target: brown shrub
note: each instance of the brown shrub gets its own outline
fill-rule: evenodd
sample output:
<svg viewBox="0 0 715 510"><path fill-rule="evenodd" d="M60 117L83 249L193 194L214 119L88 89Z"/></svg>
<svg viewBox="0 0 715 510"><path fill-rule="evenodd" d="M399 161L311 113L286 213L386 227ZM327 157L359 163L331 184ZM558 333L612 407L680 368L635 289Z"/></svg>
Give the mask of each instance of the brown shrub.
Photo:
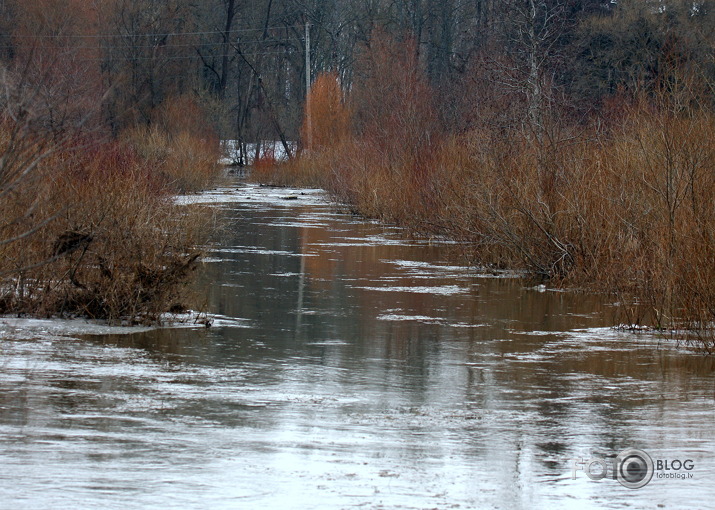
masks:
<svg viewBox="0 0 715 510"><path fill-rule="evenodd" d="M384 34L377 34L361 52L356 72L357 78L348 97L344 99L337 77L331 73L319 76L312 89L306 108L311 110L311 127L305 122L301 132L304 146L311 148L298 159L281 165L277 170L254 169L254 178L275 183L291 183L324 187L344 202L352 204L363 214L413 226L434 207L434 195L431 184L434 153L441 135L437 114L432 104L432 95L426 79L418 65L414 40L399 42Z"/></svg>
<svg viewBox="0 0 715 510"><path fill-rule="evenodd" d="M274 152L269 150L261 152L254 160L252 164L252 177L256 180L260 182L275 184L280 184L279 177L285 172L278 172L278 163L275 157Z"/></svg>
<svg viewBox="0 0 715 510"><path fill-rule="evenodd" d="M348 137L351 127L351 113L344 101L339 79L336 73L321 73L312 85L305 109L304 121L300 131L304 149L314 152L319 152L335 146Z"/></svg>
<svg viewBox="0 0 715 510"><path fill-rule="evenodd" d="M122 143L107 143L88 146L82 141L79 149L54 151L48 154L37 169L35 179L22 181L0 206L0 221L7 227L2 231L5 241L25 232L36 231L31 235L1 244L2 256L0 264L0 312L25 313L47 315L76 315L134 322L157 321L160 314L182 299L182 287L197 262L203 226L209 217L203 212L174 205L168 188L151 167L151 163Z"/></svg>
<svg viewBox="0 0 715 510"><path fill-rule="evenodd" d="M715 143L712 138L715 120L712 113L699 112L680 114L649 111L638 111L629 119L622 136L614 142L604 157L614 180L614 189L610 196L617 205L609 213L622 227L612 235L619 235L623 250L609 261L614 273L622 275L620 280L609 274L612 286L639 299L638 314L647 317L651 323L664 328L684 328L701 330L712 325L715 318L712 283L715 272L715 251L713 243L715 236Z"/></svg>
<svg viewBox="0 0 715 510"><path fill-rule="evenodd" d="M220 145L218 137L210 124L206 120L208 116L197 100L187 94L166 99L153 113L153 122L149 125L138 125L126 130L121 137L122 141L128 145L167 186L180 193L197 191L211 187L220 171Z"/></svg>
<svg viewBox="0 0 715 510"><path fill-rule="evenodd" d="M220 172L219 157L219 142L211 134L200 137L188 131L179 131L171 134L156 126L137 126L124 133L123 142L129 145L165 185L174 190L182 193L202 190L212 186Z"/></svg>

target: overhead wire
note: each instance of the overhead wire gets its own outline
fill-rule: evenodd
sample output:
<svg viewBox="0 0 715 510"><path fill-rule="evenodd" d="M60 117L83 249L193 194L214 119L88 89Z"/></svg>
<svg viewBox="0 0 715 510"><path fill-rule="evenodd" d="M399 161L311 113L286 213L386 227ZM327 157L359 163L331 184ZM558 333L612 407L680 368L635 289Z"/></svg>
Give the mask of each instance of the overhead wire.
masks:
<svg viewBox="0 0 715 510"><path fill-rule="evenodd" d="M129 44L113 46L109 47L128 48L178 48L195 47L218 46L222 46L226 44L225 42L198 42L196 43L188 43L176 44L172 43L162 44ZM90 50L107 47L102 45L86 46L35 45L29 44L24 45L4 44L0 44L0 49L66 49L81 50L86 49ZM275 39L271 38L264 41L254 41L252 42L273 43L282 43L296 41L296 38Z"/></svg>
<svg viewBox="0 0 715 510"><path fill-rule="evenodd" d="M76 38L85 39L108 38L145 37L163 37L176 36L199 35L220 35L251 32L263 32L278 29L285 29L291 27L288 25L278 25L276 26L261 28L252 28L234 29L227 31L220 30L208 31L184 32L166 32L128 33L124 34L120 33L108 34L51 34L44 35L40 34L26 35L16 35L15 38L32 39L59 39L64 38L69 39Z"/></svg>
<svg viewBox="0 0 715 510"><path fill-rule="evenodd" d="M212 55L202 55L198 54L194 55L170 56L157 56L135 57L114 57L110 56L102 58L77 58L76 61L99 61L103 62L120 61L140 61L155 60L159 59L164 60L187 60L213 58L236 57L241 55L253 57L267 55L285 55L287 51L268 51L266 52L247 52Z"/></svg>

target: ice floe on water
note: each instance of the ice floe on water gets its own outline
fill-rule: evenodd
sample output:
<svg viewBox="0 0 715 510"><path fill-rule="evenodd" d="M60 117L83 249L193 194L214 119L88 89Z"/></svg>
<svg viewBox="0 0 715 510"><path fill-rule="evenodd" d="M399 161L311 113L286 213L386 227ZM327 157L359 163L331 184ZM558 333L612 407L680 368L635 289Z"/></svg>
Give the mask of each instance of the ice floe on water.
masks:
<svg viewBox="0 0 715 510"><path fill-rule="evenodd" d="M251 322L245 319L237 318L219 314L202 313L189 310L189 311L179 314L165 314L161 317L165 324L161 327L168 328L219 327L246 328L251 327Z"/></svg>
<svg viewBox="0 0 715 510"><path fill-rule="evenodd" d="M175 196L175 203L181 205L206 204L226 204L237 203L248 206L258 206L262 207L271 206L294 207L304 205L322 205L331 204L326 191L319 189L295 188L274 187L242 182L235 186L225 186L195 194Z"/></svg>
<svg viewBox="0 0 715 510"><path fill-rule="evenodd" d="M199 258L200 262L205 263L221 263L226 262L226 259L222 258L206 256Z"/></svg>
<svg viewBox="0 0 715 510"><path fill-rule="evenodd" d="M12 339L21 340L41 338L50 340L85 335L128 334L149 331L152 327L138 326L109 325L106 321L83 319L40 319L32 318L0 317L0 339Z"/></svg>
<svg viewBox="0 0 715 510"><path fill-rule="evenodd" d="M377 316L376 319L381 321L400 322L413 322L421 324L439 325L448 327L459 328L470 328L485 327L484 323L470 323L459 321L452 319L416 314L411 314L404 310L398 308L396 309L386 310L385 312Z"/></svg>
<svg viewBox="0 0 715 510"><path fill-rule="evenodd" d="M266 255L273 256L296 257L301 257L316 256L316 254L306 253L299 253L283 250L275 250L246 246L244 247L240 247L224 248L213 250L213 253L224 254L243 254Z"/></svg>
<svg viewBox="0 0 715 510"><path fill-rule="evenodd" d="M447 295L454 295L458 294L469 293L471 289L455 285L443 285L441 286L353 286L353 288L370 291L387 292L413 293L424 294Z"/></svg>
<svg viewBox="0 0 715 510"><path fill-rule="evenodd" d="M339 340L335 339L336 340L328 340L309 342L304 345L311 346L327 347L334 346L346 346L351 344L343 340Z"/></svg>
<svg viewBox="0 0 715 510"><path fill-rule="evenodd" d="M381 262L397 266L397 267L420 272L427 271L434 272L432 271L453 272L467 272L471 269L467 266L447 265L443 265L424 261L404 260L397 260L381 259Z"/></svg>
<svg viewBox="0 0 715 510"><path fill-rule="evenodd" d="M420 315L405 315L398 313L385 313L378 316L376 320L391 321L411 321L423 323L428 324L443 324L444 320L437 318L428 316Z"/></svg>
<svg viewBox="0 0 715 510"><path fill-rule="evenodd" d="M106 321L81 318L62 319L58 318L43 319L35 318L21 318L9 316L0 317L0 340L30 340L34 339L55 340L86 336L135 334L161 328L192 328L219 327L250 327L247 320L215 314L206 314L190 311L180 314L164 314L161 318L161 324L145 326L141 325L133 325L111 324Z"/></svg>
<svg viewBox="0 0 715 510"><path fill-rule="evenodd" d="M609 352L630 352L639 345L649 349L663 345L664 337L656 331L640 331L636 333L629 331L625 331L617 327L595 327L593 328L582 328L565 331L547 331L541 330L525 331L509 330L510 334L521 336L543 337L547 339L533 356L539 358L563 356L568 353L581 352L586 352L592 353L596 351ZM525 359L523 355L516 353L515 358ZM689 351L686 347L682 345L682 352ZM677 348L677 344L670 346Z"/></svg>
<svg viewBox="0 0 715 510"><path fill-rule="evenodd" d="M466 265L443 264L431 262L395 259L382 259L381 262L395 266L399 269L403 270L412 277L420 278L449 277L490 278L509 278L513 279L523 277L523 274L515 271L497 270L482 268L476 268L472 266Z"/></svg>

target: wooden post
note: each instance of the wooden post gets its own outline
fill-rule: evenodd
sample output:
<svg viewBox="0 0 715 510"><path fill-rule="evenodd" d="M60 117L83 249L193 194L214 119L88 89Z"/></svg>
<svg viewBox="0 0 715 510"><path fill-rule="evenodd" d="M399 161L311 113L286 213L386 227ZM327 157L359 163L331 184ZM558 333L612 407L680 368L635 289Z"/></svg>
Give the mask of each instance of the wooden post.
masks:
<svg viewBox="0 0 715 510"><path fill-rule="evenodd" d="M306 20L305 27L305 72L306 94L306 104L305 108L306 116L306 122L307 140L305 141L307 150L312 148L312 124L310 102L309 100L311 84L310 57L310 25Z"/></svg>

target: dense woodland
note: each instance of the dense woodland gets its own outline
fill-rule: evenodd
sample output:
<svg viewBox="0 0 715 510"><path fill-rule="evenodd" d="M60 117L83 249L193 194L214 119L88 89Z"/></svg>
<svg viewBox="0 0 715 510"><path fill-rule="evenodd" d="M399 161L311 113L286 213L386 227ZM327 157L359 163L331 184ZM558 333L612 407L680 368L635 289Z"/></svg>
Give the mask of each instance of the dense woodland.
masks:
<svg viewBox="0 0 715 510"><path fill-rule="evenodd" d="M278 164L265 155L255 161L257 179L321 185L360 213L466 241L474 262L492 268L517 268L554 283L615 293L622 303L623 323L693 330L703 345L713 347L710 324L715 320L715 154L713 101L715 89L715 3L710 1L658 0L211 0L5 0L0 2L0 73L2 120L0 173L2 277L7 280L0 308L7 310L46 309L115 317L157 312L175 298L157 282L183 278L193 260L190 239L156 238L148 227L156 217L173 218L163 196L209 185L221 138L240 141L239 164L263 141L281 141L290 154L289 164ZM146 222L127 225L96 204L80 214L77 204L133 195L136 182L157 201L121 202L126 209L156 203L157 211L147 210ZM109 249L127 238L153 240L155 265L136 262L146 252L142 242L122 259ZM112 196L91 188L98 180L118 186ZM31 267L42 267L43 276L26 276Z"/></svg>
<svg viewBox="0 0 715 510"><path fill-rule="evenodd" d="M310 78L327 71L336 73L345 91L367 80L360 61L379 50L374 39L386 36L411 47L417 71L429 84L433 106L439 113L440 129L465 132L487 115L504 129L528 120L532 128L544 128L548 111L578 123L593 115L608 116L618 100L703 78L697 85L707 88L715 75L713 6L709 1L663 0L299 0L206 0L108 0L59 2L54 0L0 1L0 56L7 67L16 70L29 82L41 81L47 101L73 107L76 116L101 102L100 118L116 135L128 126L158 122L157 109L165 102L187 94L204 108L221 137L248 141L298 138L306 92L306 24L310 33ZM399 69L387 63L382 80L388 82ZM62 123L71 112L54 115L49 122ZM365 93L380 95L384 86Z"/></svg>

